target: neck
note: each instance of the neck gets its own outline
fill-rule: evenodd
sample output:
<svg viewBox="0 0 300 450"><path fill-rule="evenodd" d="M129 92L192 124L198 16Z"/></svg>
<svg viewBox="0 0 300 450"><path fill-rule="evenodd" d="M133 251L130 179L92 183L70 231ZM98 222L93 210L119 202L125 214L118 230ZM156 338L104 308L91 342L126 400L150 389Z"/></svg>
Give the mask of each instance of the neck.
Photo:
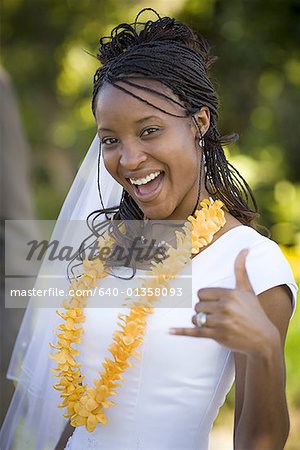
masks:
<svg viewBox="0 0 300 450"><path fill-rule="evenodd" d="M195 207L195 195L191 196L192 197L191 201L187 202L187 205L182 209L180 211L175 209L171 216L167 219L174 220L186 220L188 216L192 215L193 211L197 211L196 210L201 208L200 204L205 198L209 198L210 196L206 189L202 189L200 193L199 199L196 208Z"/></svg>
<svg viewBox="0 0 300 450"><path fill-rule="evenodd" d="M211 196L205 189L201 191L198 203L196 209L194 204L193 204L191 200L186 207L181 209L176 208L170 216L165 218L166 219L156 219L159 220L173 220L184 221L186 220L188 216L192 215L192 213L194 209L196 210L201 208L200 203L205 199L211 197ZM149 219L145 214L144 217L144 221L153 220L157 220L155 219ZM195 195L191 197L194 199Z"/></svg>

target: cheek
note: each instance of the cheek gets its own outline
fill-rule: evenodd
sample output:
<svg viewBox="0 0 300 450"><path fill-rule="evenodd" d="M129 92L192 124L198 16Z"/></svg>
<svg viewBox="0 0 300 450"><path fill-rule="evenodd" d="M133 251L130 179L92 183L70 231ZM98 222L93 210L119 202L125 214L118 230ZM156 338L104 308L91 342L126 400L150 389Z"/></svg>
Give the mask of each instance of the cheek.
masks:
<svg viewBox="0 0 300 450"><path fill-rule="evenodd" d="M113 154L113 152L105 152L105 151L102 153L103 157L103 161L106 168L109 173L115 178L117 175L117 159L116 155Z"/></svg>
<svg viewBox="0 0 300 450"><path fill-rule="evenodd" d="M189 147L185 146L185 148L182 148L172 154L172 161L170 167L171 173L176 174L176 177L180 177L181 182L187 184L191 183L198 174L199 161L200 155L194 147L190 146Z"/></svg>

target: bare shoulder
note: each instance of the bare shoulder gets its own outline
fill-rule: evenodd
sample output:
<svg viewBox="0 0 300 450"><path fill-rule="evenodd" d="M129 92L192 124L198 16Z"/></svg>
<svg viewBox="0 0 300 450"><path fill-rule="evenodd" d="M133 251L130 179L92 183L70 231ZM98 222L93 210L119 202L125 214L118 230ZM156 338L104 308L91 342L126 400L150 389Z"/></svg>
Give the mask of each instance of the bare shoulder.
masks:
<svg viewBox="0 0 300 450"><path fill-rule="evenodd" d="M215 241L224 234L232 229L237 227L243 225L241 222L229 213L226 210L225 213L225 218L226 222L224 226L217 232L212 241L213 242Z"/></svg>
<svg viewBox="0 0 300 450"><path fill-rule="evenodd" d="M241 222L231 214L225 211L225 215L226 223L224 227L222 228L225 229L227 231L238 226L244 225Z"/></svg>

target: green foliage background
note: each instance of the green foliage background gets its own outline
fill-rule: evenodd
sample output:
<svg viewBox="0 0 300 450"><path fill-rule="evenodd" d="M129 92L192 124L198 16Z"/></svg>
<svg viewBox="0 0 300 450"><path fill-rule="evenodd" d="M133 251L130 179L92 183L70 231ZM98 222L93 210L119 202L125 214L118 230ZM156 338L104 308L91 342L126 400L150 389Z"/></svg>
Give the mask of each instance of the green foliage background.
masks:
<svg viewBox="0 0 300 450"><path fill-rule="evenodd" d="M133 21L136 14L142 7L155 7L161 15L169 14L186 22L209 39L213 47L213 52L220 57L212 69L212 77L220 95L220 130L225 134L234 130L240 134L239 143L227 149L230 160L240 170L254 190L261 210L261 223L271 230L272 238L281 244L290 260L298 280L300 279L300 154L299 150L300 130L300 5L298 0L230 0L160 0L155 1L105 0L29 0L2 0L1 13L2 46L1 63L10 74L16 89L23 122L32 150L32 183L37 216L42 219L55 219L74 176L95 133L95 126L90 107L93 77L98 63L89 53L96 55L99 37L110 32L113 26L122 21ZM300 339L299 324L299 312L292 321L287 345L288 394L293 414L299 424L300 392L299 384L300 368L298 353ZM292 439L289 450L294 448Z"/></svg>
<svg viewBox="0 0 300 450"><path fill-rule="evenodd" d="M274 239L286 245L299 244L300 202L300 154L299 150L300 82L300 17L298 1L260 0L232 0L228 2L212 0L151 1L161 14L173 14L204 34L212 43L214 53L220 56L211 73L221 98L220 128L224 133L234 131L240 134L239 144L229 149L229 155L254 188L262 213L262 223L271 229ZM94 121L90 108L93 75L98 65L97 60L87 53L96 54L98 38L107 33L120 21L133 20L137 11L148 2L107 0L68 1L52 0L2 0L2 63L11 75L16 87L21 107L24 125L33 151L33 183L38 216L44 219L55 219L75 172L95 132Z"/></svg>

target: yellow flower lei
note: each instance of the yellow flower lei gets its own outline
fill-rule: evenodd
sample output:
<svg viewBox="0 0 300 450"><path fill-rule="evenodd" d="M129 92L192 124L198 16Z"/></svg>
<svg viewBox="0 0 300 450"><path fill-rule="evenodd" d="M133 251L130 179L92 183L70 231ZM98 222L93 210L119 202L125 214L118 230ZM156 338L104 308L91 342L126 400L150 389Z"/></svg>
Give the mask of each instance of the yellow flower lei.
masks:
<svg viewBox="0 0 300 450"><path fill-rule="evenodd" d="M146 319L147 315L154 312L152 304L158 298L148 297L143 297L143 308L139 300L134 302L128 315L120 313L118 325L121 329L114 332L113 341L108 348L114 359L106 358L103 363L103 371L99 372L100 378L94 381L94 387L89 387L83 383L83 377L80 370L80 364L76 362L75 357L79 355L79 351L72 347L72 344L80 344L83 329L81 325L85 320L84 308L86 304L86 295L72 297L70 301L64 301L63 305L66 312L56 312L65 322L58 326L59 333L54 332L58 339L57 345L49 344L58 352L48 355L57 362L57 368L53 369L59 381L53 387L61 392L62 401L59 408L67 408L67 412L64 416L70 418L70 422L73 427L84 426L91 433L98 423L107 424L107 418L103 410L116 404L108 398L117 395L116 391L124 380L121 374L133 364L128 360L133 356L140 359L140 354L135 350L142 344L147 324ZM222 209L223 203L219 200L205 199L200 203L202 209L196 211L195 217L189 216L182 232L176 232L177 248L168 246L167 257L162 263L152 263L151 271L146 273L152 278L143 281L142 287L146 288L145 292L150 292L149 288L170 288L168 280L175 277L190 260L191 248L189 232L192 223L192 254L197 254L201 248L211 243L214 235L225 223L224 213ZM99 259L91 260L85 259L83 265L85 270L80 279L73 280L70 286L70 290L79 291L83 294L90 288L97 286L96 279L106 277L104 262ZM103 243L107 246L113 246L113 238L106 239L102 237L98 240L100 248Z"/></svg>

